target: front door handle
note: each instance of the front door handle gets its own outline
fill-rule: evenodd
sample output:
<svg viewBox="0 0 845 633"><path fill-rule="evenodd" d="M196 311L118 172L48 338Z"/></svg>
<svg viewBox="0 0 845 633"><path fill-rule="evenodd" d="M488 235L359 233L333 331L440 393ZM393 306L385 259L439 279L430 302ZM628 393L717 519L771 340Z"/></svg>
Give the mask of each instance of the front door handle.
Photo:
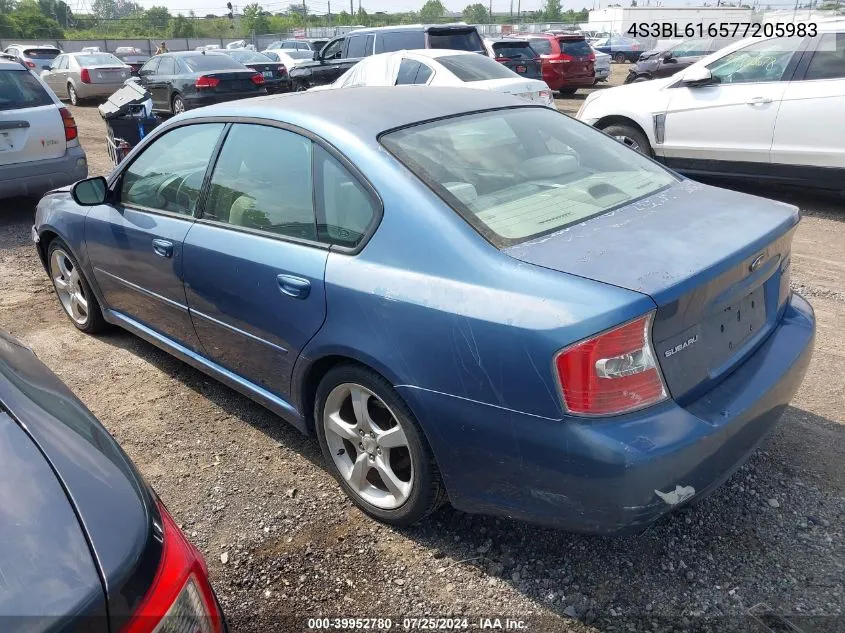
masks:
<svg viewBox="0 0 845 633"><path fill-rule="evenodd" d="M291 297L299 299L305 299L309 295L311 286L310 281L293 275L284 274L280 274L276 277L281 292Z"/></svg>
<svg viewBox="0 0 845 633"><path fill-rule="evenodd" d="M772 102L772 99L768 97L763 97L757 96L759 97L754 97L750 99L747 103L751 105L768 104Z"/></svg>
<svg viewBox="0 0 845 633"><path fill-rule="evenodd" d="M168 258L173 256L173 243L167 240L157 238L152 240L152 244L154 252L159 256Z"/></svg>

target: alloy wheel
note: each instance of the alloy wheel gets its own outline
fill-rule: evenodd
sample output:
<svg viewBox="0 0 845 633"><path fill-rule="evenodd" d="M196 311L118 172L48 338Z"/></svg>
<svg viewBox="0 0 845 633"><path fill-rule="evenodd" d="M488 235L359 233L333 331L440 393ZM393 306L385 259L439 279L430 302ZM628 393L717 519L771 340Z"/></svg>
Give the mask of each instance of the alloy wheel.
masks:
<svg viewBox="0 0 845 633"><path fill-rule="evenodd" d="M185 110L184 101L178 96L173 99L173 109L174 115L182 114Z"/></svg>
<svg viewBox="0 0 845 633"><path fill-rule="evenodd" d="M352 383L344 383L335 387L326 398L322 422L327 444L333 460L341 476L352 491L364 501L379 508L390 510L397 508L407 501L412 490L415 471L407 437L397 417L377 395L363 386Z"/></svg>
<svg viewBox="0 0 845 633"><path fill-rule="evenodd" d="M616 139L621 142L628 147L632 149L642 153L642 151L637 141L630 137L623 135L619 136L615 136Z"/></svg>
<svg viewBox="0 0 845 633"><path fill-rule="evenodd" d="M88 301L80 275L67 253L59 248L53 251L50 261L50 273L58 296L63 307L72 320L80 325L84 325L89 318Z"/></svg>
<svg viewBox="0 0 845 633"><path fill-rule="evenodd" d="M69 84L67 89L68 91L68 95L70 103L75 106L78 104L78 97L75 88Z"/></svg>

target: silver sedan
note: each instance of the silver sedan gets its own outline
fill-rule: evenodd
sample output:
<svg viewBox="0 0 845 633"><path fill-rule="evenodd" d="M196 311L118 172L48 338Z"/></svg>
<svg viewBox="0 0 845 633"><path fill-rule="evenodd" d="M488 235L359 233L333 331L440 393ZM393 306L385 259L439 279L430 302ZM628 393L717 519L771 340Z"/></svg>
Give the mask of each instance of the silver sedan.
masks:
<svg viewBox="0 0 845 633"><path fill-rule="evenodd" d="M77 105L80 100L98 97L106 98L121 87L131 74L130 67L110 53L94 52L96 53L66 53L56 57L49 69L42 72L41 77L60 98L69 100L73 105Z"/></svg>

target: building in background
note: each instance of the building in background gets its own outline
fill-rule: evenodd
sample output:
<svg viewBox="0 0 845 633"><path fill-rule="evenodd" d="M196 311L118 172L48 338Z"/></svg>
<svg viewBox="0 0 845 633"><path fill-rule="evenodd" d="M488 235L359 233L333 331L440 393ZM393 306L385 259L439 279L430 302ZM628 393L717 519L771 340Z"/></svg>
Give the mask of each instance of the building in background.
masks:
<svg viewBox="0 0 845 633"><path fill-rule="evenodd" d="M589 22L581 27L587 30L627 35L632 24L672 23L677 25L680 32L689 24L702 24L705 28L711 24L722 24L732 22L755 22L760 21L752 8L718 7L611 7L589 11ZM674 39L661 36L654 39Z"/></svg>

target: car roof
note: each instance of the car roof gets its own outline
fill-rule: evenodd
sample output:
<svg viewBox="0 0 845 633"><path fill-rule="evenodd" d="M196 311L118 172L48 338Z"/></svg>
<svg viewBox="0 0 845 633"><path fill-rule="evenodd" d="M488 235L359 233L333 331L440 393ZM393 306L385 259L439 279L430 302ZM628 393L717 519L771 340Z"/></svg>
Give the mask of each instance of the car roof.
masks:
<svg viewBox="0 0 845 633"><path fill-rule="evenodd" d="M210 56L226 56L225 49L211 49L213 50L193 51L174 51L158 55L157 57L187 57ZM227 49L230 50L238 50L236 49Z"/></svg>
<svg viewBox="0 0 845 633"><path fill-rule="evenodd" d="M441 57L460 55L468 55L477 56L479 54L471 51L448 49L410 49L408 50L395 51L395 53L404 53L435 59Z"/></svg>
<svg viewBox="0 0 845 633"><path fill-rule="evenodd" d="M9 59L5 58L0 58L0 70L6 70L29 71L22 65L17 61L13 61Z"/></svg>
<svg viewBox="0 0 845 633"><path fill-rule="evenodd" d="M488 43L503 43L501 42L509 43L520 42L529 43L528 38L521 36L507 37L501 36L503 37L485 37L484 41Z"/></svg>
<svg viewBox="0 0 845 633"><path fill-rule="evenodd" d="M363 29L356 29L345 34L345 36L354 35L362 33L389 31L407 31L426 30L434 28L439 29L468 28L476 29L476 27L472 25L464 23L447 23L445 24L426 24L404 25L376 27L372 27Z"/></svg>
<svg viewBox="0 0 845 633"><path fill-rule="evenodd" d="M333 91L322 91L289 93L221 103L190 111L180 116L180 120L212 116L265 118L299 126L320 136L331 142L335 139L344 144L350 144L349 133L367 143L374 144L378 135L386 131L430 120L455 116L472 112L511 107L539 107L511 95L463 88L455 88L404 86L390 87L360 87L344 89L343 99L338 99Z"/></svg>

